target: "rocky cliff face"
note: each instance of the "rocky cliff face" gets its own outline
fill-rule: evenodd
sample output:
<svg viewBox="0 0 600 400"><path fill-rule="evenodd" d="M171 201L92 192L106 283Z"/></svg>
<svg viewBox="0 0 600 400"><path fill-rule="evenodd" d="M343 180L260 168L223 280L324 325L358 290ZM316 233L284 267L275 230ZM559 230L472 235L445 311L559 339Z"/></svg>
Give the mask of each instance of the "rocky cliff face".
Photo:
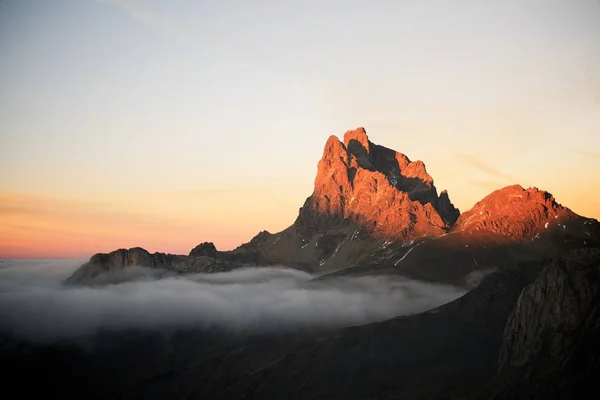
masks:
<svg viewBox="0 0 600 400"><path fill-rule="evenodd" d="M352 223L361 227L373 237L398 240L436 236L444 233L458 218L459 212L451 203L446 192L438 196L432 177L426 172L425 165L420 161L411 162L404 154L370 142L363 127L345 133L343 144L334 135L328 139L319 164L313 193L304 204L295 223L296 227L305 235Z"/></svg>
<svg viewBox="0 0 600 400"><path fill-rule="evenodd" d="M600 335L600 270L600 248L574 250L544 269L534 283L528 286L522 291L505 327L503 342L499 357L500 370L507 367L520 367L535 364L537 368L561 368L567 360L574 348L581 345L582 334L592 333L591 328L595 327L595 333Z"/></svg>
<svg viewBox="0 0 600 400"><path fill-rule="evenodd" d="M534 281L522 290L507 320L498 357L498 373L482 393L481 398L507 399L520 398L537 399L560 398L586 398L592 389L597 389L596 377L600 374L600 247L582 247L568 252L558 259L551 260Z"/></svg>

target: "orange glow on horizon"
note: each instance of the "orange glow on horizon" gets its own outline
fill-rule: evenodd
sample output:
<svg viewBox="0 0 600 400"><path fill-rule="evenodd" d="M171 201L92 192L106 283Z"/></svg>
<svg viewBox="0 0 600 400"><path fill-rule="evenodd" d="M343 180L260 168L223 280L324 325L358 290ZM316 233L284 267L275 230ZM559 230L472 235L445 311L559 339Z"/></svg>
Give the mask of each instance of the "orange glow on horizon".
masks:
<svg viewBox="0 0 600 400"><path fill-rule="evenodd" d="M213 241L219 250L230 250L249 240L262 229L268 229L274 232L287 228L285 210L281 208L286 203L268 204L264 198L265 194L253 195L244 192L244 200L252 204L252 210L232 207L224 197L232 197L227 193L192 193L187 194L175 193L154 197L151 201L138 198L121 198L106 202L74 201L29 195L9 194L0 194L0 258L67 258L89 256L99 252L109 252L119 248L142 247L152 252L158 251L167 253L186 254L200 242Z"/></svg>
<svg viewBox="0 0 600 400"><path fill-rule="evenodd" d="M272 189L240 189L229 191L199 191L159 193L100 200L69 200L44 196L9 193L0 193L0 258L70 258L87 257L100 252L109 252L119 248L143 247L151 252L186 254L200 242L213 241L219 250L230 250L248 241L263 229L276 233L292 224L297 215L298 205L303 198L299 195L282 195L280 191ZM582 195L573 185L566 185L565 193L555 196L560 203L587 217L600 218L599 196ZM485 195L491 191L474 184L478 191ZM451 199L457 204L457 197L450 192Z"/></svg>

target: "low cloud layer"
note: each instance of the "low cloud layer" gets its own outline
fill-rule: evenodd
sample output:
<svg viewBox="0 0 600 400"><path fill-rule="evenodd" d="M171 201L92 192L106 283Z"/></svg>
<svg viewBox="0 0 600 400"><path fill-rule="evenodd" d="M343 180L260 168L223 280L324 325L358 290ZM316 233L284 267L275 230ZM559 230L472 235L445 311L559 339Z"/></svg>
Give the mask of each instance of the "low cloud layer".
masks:
<svg viewBox="0 0 600 400"><path fill-rule="evenodd" d="M71 287L63 285L63 281L82 261L62 260L58 261L0 262L0 330L34 342L50 342L63 339L75 339L93 335L100 330L116 331L128 329L158 330L165 328L191 327L214 328L237 333L273 332L315 328L349 326L383 320L396 316L420 312L448 302L464 294L465 289L449 286L428 284L389 276L357 277L340 277L316 280L309 274L285 268L254 268L214 274L174 275L166 271L143 268L130 268L101 278L102 285L90 287Z"/></svg>

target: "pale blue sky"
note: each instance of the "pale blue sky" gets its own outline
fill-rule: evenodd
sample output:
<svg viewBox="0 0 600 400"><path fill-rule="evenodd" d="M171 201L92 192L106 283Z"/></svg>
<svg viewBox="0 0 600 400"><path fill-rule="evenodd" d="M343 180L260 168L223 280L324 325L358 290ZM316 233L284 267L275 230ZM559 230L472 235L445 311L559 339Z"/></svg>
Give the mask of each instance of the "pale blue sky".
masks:
<svg viewBox="0 0 600 400"><path fill-rule="evenodd" d="M572 193L600 171L600 0L551 1L285 1L5 0L0 2L0 187L1 191L85 198L117 194L267 187L290 194L289 223L312 188L316 165L327 137L364 125L373 141L406 153L412 159L423 159L440 189L447 188L462 211L470 207L493 187L515 182L549 189L567 205L590 191ZM596 199L587 199L586 212L600 206Z"/></svg>

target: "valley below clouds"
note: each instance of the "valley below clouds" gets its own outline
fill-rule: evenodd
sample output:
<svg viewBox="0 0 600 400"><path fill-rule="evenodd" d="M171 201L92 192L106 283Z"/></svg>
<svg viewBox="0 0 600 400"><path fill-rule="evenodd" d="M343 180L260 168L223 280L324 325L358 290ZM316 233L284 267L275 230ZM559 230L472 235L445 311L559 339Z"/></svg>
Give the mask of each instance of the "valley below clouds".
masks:
<svg viewBox="0 0 600 400"><path fill-rule="evenodd" d="M20 261L0 261L0 332L36 343L46 343L91 337L100 332L143 331L165 331L181 328L197 328L236 334L273 333L335 328L376 322L399 316L425 311L458 298L466 292L465 288L419 282L396 276L331 277L320 279L304 272L282 267L245 268L223 273L178 275L165 270L131 267L98 277L92 286L67 286L62 282L81 264L83 260Z"/></svg>

